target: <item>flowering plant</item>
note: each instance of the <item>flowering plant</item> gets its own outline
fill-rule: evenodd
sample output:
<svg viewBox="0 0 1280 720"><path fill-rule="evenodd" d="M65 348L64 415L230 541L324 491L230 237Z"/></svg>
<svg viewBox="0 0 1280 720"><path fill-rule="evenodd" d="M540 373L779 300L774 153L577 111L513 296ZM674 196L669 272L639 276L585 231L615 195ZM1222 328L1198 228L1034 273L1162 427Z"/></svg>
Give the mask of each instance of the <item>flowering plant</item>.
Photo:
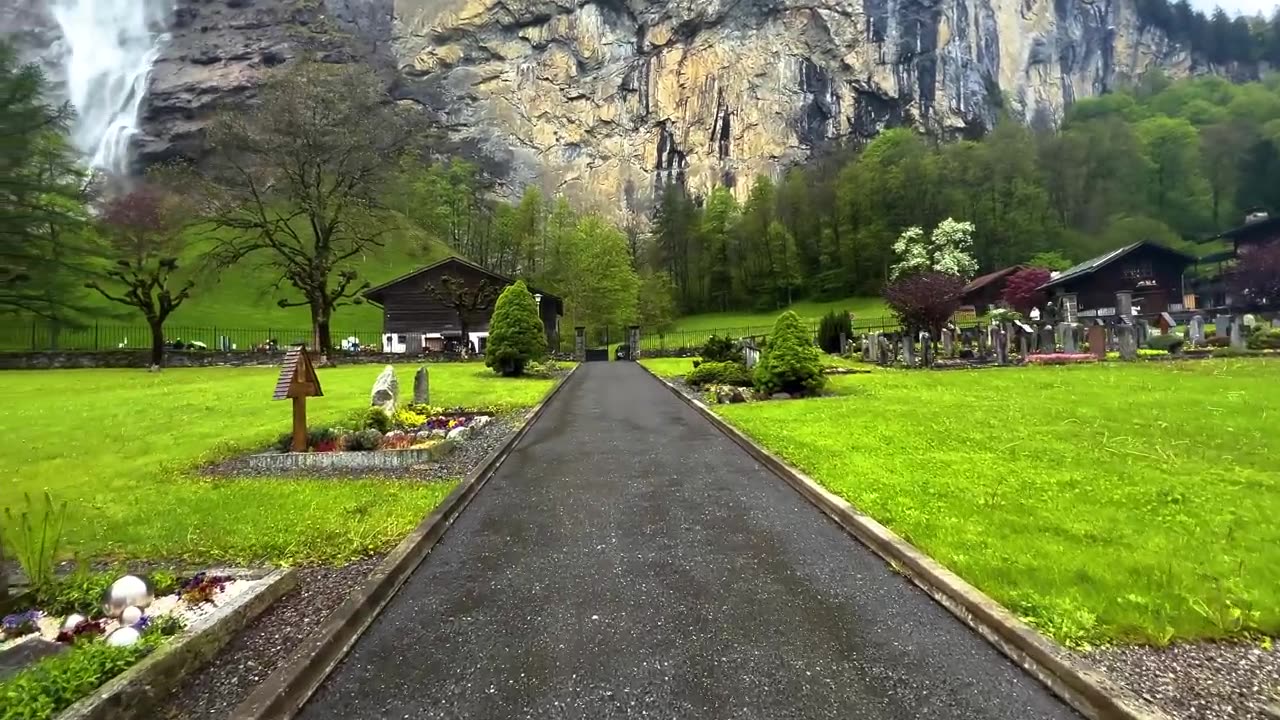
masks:
<svg viewBox="0 0 1280 720"><path fill-rule="evenodd" d="M0 623L0 628L5 638L14 638L33 633L39 630L38 622L43 616L42 612L33 609L22 613L18 613L5 616Z"/></svg>
<svg viewBox="0 0 1280 720"><path fill-rule="evenodd" d="M229 577L208 574L200 571L185 583L179 593L182 600L188 604L195 605L210 602L216 595L224 590L226 583L230 581Z"/></svg>
<svg viewBox="0 0 1280 720"><path fill-rule="evenodd" d="M1094 355L1085 353L1050 353L1048 354L1036 354L1028 356L1027 361L1029 363L1039 365L1058 365L1096 362L1098 360Z"/></svg>
<svg viewBox="0 0 1280 720"><path fill-rule="evenodd" d="M77 641L83 638L90 638L102 635L105 631L105 620L100 619L96 620L83 620L78 623L70 630L62 629L56 637L57 642L69 644Z"/></svg>

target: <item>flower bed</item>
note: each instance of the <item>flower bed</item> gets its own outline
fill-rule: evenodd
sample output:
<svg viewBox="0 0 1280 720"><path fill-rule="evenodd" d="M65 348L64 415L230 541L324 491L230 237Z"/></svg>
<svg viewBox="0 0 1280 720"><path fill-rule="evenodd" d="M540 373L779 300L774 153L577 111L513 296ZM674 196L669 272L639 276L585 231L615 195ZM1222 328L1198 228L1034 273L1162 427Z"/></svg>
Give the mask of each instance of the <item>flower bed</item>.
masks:
<svg viewBox="0 0 1280 720"><path fill-rule="evenodd" d="M1080 364L1097 362L1098 358L1092 354L1082 353L1047 353L1045 354L1035 354L1027 356L1027 363L1035 365L1055 365Z"/></svg>

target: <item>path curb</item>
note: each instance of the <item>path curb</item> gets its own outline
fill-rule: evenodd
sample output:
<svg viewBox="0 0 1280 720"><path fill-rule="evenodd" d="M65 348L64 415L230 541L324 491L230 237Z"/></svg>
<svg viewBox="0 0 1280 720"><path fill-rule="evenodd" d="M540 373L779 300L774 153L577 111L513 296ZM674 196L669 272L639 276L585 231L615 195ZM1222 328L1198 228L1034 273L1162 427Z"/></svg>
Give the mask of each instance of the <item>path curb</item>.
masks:
<svg viewBox="0 0 1280 720"><path fill-rule="evenodd" d="M1010 659L1086 717L1096 720L1170 720L1169 716L1126 689L1017 618L1013 613L875 520L855 509L852 505L791 466L716 415L708 406L684 394L679 388L641 364L649 374L767 468L780 477L844 529L886 561Z"/></svg>
<svg viewBox="0 0 1280 720"><path fill-rule="evenodd" d="M430 552L456 518L485 484L581 366L575 366L525 417L523 424L516 430L477 467L407 536L398 544L359 587L261 684L230 715L239 720L286 720L295 716L349 651L402 585Z"/></svg>

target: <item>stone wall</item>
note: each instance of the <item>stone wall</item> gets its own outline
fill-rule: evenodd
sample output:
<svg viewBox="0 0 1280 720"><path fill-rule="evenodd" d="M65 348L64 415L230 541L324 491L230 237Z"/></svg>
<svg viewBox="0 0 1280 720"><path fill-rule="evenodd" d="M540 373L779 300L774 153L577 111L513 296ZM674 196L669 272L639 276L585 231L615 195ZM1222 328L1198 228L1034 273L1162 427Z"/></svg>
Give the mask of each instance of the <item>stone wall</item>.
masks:
<svg viewBox="0 0 1280 720"><path fill-rule="evenodd" d="M0 353L0 370L45 369L123 368L146 368L149 364L150 351L128 350L112 350L96 352L40 352ZM165 356L165 367L260 366L275 366L281 363L285 353L238 351L227 352L213 351L168 351ZM433 355L429 359L405 354L346 354L338 353L330 358L338 364L393 364L398 363L455 361L460 358Z"/></svg>

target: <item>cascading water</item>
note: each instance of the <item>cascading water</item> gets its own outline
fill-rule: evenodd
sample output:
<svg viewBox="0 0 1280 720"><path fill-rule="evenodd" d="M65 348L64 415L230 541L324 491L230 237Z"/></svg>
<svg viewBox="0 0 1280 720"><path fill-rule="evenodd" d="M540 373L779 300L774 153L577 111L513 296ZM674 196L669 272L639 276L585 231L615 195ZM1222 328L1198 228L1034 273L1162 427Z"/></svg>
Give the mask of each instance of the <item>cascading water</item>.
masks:
<svg viewBox="0 0 1280 720"><path fill-rule="evenodd" d="M130 164L129 142L138 133L140 108L145 96L151 70L166 37L165 30L174 9L174 0L52 0L51 9L65 39L66 55L64 62L67 96L78 113L72 133L73 140L93 167L117 174L127 174Z"/></svg>

